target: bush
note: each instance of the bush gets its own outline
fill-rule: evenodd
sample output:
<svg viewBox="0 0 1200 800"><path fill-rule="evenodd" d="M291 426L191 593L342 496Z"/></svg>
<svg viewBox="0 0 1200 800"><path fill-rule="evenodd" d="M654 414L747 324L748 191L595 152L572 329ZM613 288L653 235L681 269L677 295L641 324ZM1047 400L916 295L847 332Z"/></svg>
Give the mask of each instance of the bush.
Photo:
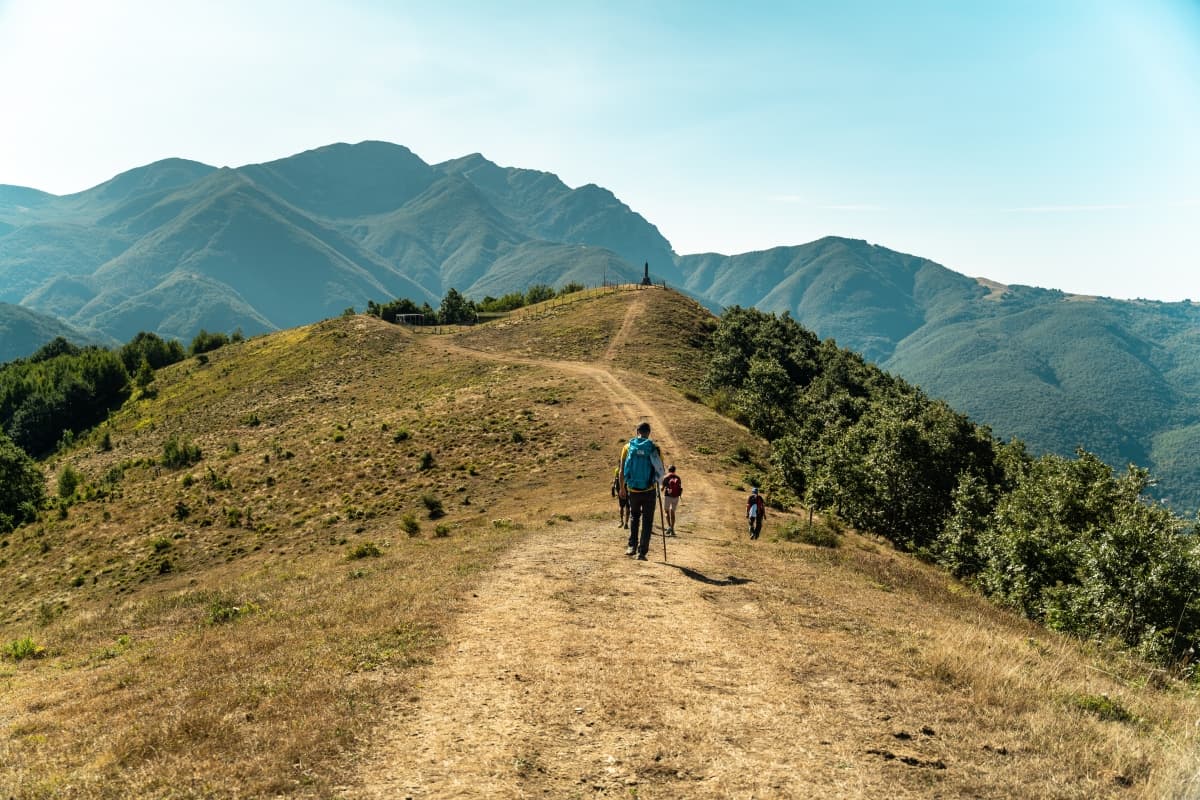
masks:
<svg viewBox="0 0 1200 800"><path fill-rule="evenodd" d="M422 471L427 471L433 468L435 461L432 452L426 451L422 456L419 463L419 469Z"/></svg>
<svg viewBox="0 0 1200 800"><path fill-rule="evenodd" d="M84 476L69 464L64 467L60 473L57 486L58 496L64 500L69 500L74 497L78 488L83 484Z"/></svg>
<svg viewBox="0 0 1200 800"><path fill-rule="evenodd" d="M525 305L531 305L552 299L556 296L553 288L545 284L535 284L530 286L525 295Z"/></svg>
<svg viewBox="0 0 1200 800"><path fill-rule="evenodd" d="M196 356L216 350L230 343L229 337L222 333L209 333L205 329L201 329L192 342L189 348L189 355Z"/></svg>
<svg viewBox="0 0 1200 800"><path fill-rule="evenodd" d="M6 644L0 652L3 655L13 661L19 661L30 658L37 658L43 656L45 652L45 648L35 643L33 639L29 637L13 640Z"/></svg>
<svg viewBox="0 0 1200 800"><path fill-rule="evenodd" d="M199 447L185 440L181 441L172 436L163 445L162 465L172 469L177 469L190 466L201 460L202 453Z"/></svg>
<svg viewBox="0 0 1200 800"><path fill-rule="evenodd" d="M347 555L347 560L353 560L381 556L382 552L378 546L372 541L365 541L352 548Z"/></svg>
<svg viewBox="0 0 1200 800"><path fill-rule="evenodd" d="M251 614L256 613L259 609L255 603L239 603L227 597L218 597L210 602L206 610L206 622L215 625L233 622Z"/></svg>
<svg viewBox="0 0 1200 800"><path fill-rule="evenodd" d="M401 528L410 536L417 536L421 530L420 525L416 519L412 514L405 514L401 520Z"/></svg>
<svg viewBox="0 0 1200 800"><path fill-rule="evenodd" d="M438 538L444 538L450 536L451 529L449 525L445 524L440 524L435 527L434 536Z"/></svg>
<svg viewBox="0 0 1200 800"><path fill-rule="evenodd" d="M430 519L437 519L445 515L444 507L441 500L431 493L424 493L421 499L429 513Z"/></svg>

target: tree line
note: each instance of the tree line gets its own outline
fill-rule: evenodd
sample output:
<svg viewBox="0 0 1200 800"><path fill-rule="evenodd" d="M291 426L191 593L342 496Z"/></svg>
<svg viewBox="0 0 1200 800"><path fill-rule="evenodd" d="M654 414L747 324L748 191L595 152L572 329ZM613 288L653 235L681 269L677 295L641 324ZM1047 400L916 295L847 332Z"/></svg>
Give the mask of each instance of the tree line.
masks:
<svg viewBox="0 0 1200 800"><path fill-rule="evenodd" d="M498 298L489 295L476 302L464 296L456 288L449 288L436 312L427 302L418 306L412 299L403 298L380 304L372 300L367 303L366 313L392 323L396 323L406 316L420 315L420 324L472 324L478 321L481 315L504 313L523 307L584 290L585 285L571 282L557 290L546 284L534 284L524 292L510 292Z"/></svg>
<svg viewBox="0 0 1200 800"><path fill-rule="evenodd" d="M59 336L29 357L0 365L0 532L6 532L21 523L34 520L45 496L44 478L34 462L106 419L108 413L122 404L135 389L148 390L154 379L154 371L192 356L199 356L242 338L241 334L210 333L202 328L186 350L177 340L165 340L153 333L141 332L116 350L93 346L79 347Z"/></svg>
<svg viewBox="0 0 1200 800"><path fill-rule="evenodd" d="M859 529L883 536L902 549L939 564L986 595L1051 628L1092 640L1116 642L1159 664L1187 665L1200 642L1200 568L1195 523L1187 523L1145 494L1152 482L1147 471L1132 464L1120 473L1083 448L1072 459L1054 455L1031 456L1020 440L999 441L990 430L829 340L822 341L789 317L736 307L726 310L708 343L707 399L715 408L738 419L771 443L771 482L809 508L834 514Z"/></svg>

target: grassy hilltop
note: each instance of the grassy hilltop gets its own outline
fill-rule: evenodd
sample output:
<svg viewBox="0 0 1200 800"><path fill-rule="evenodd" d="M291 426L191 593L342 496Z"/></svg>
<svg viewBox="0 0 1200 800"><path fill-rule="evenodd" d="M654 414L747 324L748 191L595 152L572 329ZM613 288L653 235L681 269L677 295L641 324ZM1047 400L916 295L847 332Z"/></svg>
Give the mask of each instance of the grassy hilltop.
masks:
<svg viewBox="0 0 1200 800"><path fill-rule="evenodd" d="M989 605L937 570L852 531L837 532L835 549L786 540L783 527L808 516L772 512L764 538L752 546L740 535L738 508L749 479L764 469L765 444L698 402L710 314L680 295L655 289L592 295L450 334L417 333L364 316L344 317L251 339L159 371L150 391L131 400L95 431L44 464L52 491L67 469L82 476L72 505L0 540L0 795L22 798L347 796L436 796L448 793L433 767L488 732L464 715L491 708L513 738L490 736L488 758L468 749L452 779L478 796L895 796L1165 797L1195 790L1197 699L1188 688L1137 662L1053 635ZM643 415L652 417L668 460L678 463L689 487L668 564L628 562L607 486L620 444ZM631 674L658 676L663 684L630 692Z"/></svg>

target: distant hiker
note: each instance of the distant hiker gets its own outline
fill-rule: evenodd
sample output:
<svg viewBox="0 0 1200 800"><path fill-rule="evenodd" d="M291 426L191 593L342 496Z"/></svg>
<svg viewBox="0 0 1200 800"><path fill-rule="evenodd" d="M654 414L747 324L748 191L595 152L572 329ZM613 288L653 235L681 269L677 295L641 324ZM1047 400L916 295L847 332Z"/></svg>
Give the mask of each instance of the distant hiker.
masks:
<svg viewBox="0 0 1200 800"><path fill-rule="evenodd" d="M630 512L628 545L625 554L631 556L636 555L638 560L646 560L652 531L658 481L665 473L658 446L649 438L651 427L647 421L637 425L636 436L623 447L619 464L621 487L627 492Z"/></svg>
<svg viewBox="0 0 1200 800"><path fill-rule="evenodd" d="M629 521L629 502L627 492L621 487L620 480L620 468L619 466L614 469L614 476L611 488L611 495L618 499L620 519L619 526L624 529L628 527Z"/></svg>
<svg viewBox="0 0 1200 800"><path fill-rule="evenodd" d="M666 536L675 536L675 528L676 512L682 492L682 483L680 478L676 473L675 464L667 467L667 475L662 482L663 500L666 523Z"/></svg>
<svg viewBox="0 0 1200 800"><path fill-rule="evenodd" d="M757 539L761 531L763 521L765 517L765 502L757 487L753 487L747 501L747 508L746 515L748 520L748 524L750 539Z"/></svg>

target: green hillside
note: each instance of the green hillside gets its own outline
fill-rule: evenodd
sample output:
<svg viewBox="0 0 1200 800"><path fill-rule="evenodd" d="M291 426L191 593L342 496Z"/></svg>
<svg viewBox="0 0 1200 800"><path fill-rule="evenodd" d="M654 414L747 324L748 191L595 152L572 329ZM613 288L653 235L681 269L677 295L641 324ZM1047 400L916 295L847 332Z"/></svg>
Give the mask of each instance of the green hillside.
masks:
<svg viewBox="0 0 1200 800"><path fill-rule="evenodd" d="M831 238L799 246L729 257L712 254L682 257L681 264L690 270L689 288L709 286L719 301L787 313L822 337L830 337L989 425L998 436L1021 438L1034 451L1069 455L1082 445L1120 468L1131 462L1148 468L1159 481L1156 493L1183 511L1200 507L1200 486L1194 479L1200 458L1186 449L1200 414L1196 410L1200 392L1200 309L1190 303L1164 303L1070 296L1058 291L1018 286L1004 287L959 275L937 264L859 241Z"/></svg>

